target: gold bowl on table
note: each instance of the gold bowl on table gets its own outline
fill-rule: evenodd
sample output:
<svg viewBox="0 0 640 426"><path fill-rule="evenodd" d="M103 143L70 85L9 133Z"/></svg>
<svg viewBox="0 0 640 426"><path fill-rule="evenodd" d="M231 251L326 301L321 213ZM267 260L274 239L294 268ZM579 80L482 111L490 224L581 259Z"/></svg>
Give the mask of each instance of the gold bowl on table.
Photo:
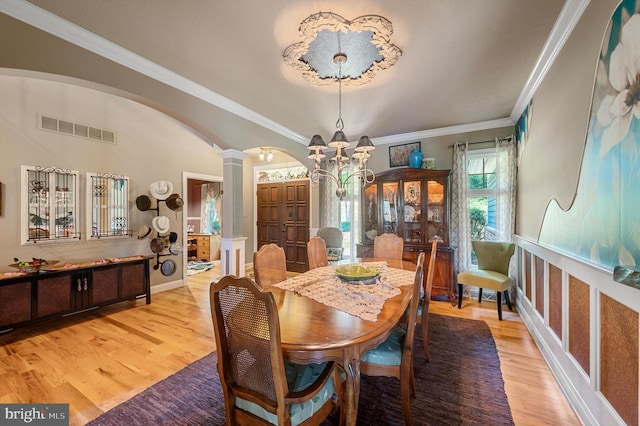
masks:
<svg viewBox="0 0 640 426"><path fill-rule="evenodd" d="M17 269L22 272L29 273L35 273L45 269L59 263L59 260L48 260L40 259L26 262L24 261L11 264L9 266Z"/></svg>
<svg viewBox="0 0 640 426"><path fill-rule="evenodd" d="M336 275L343 281L353 284L374 284L377 278L380 274L379 270L373 267L369 267L360 265L350 265L346 266L341 266L336 268L335 271Z"/></svg>

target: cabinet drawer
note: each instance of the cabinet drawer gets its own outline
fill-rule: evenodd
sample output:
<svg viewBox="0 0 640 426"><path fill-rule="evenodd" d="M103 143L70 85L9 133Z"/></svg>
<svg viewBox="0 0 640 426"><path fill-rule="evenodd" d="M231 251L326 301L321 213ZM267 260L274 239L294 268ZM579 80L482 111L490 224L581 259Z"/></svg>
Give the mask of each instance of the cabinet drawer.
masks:
<svg viewBox="0 0 640 426"><path fill-rule="evenodd" d="M208 259L210 255L210 251L207 249L198 248L198 257L200 258L204 258Z"/></svg>
<svg viewBox="0 0 640 426"><path fill-rule="evenodd" d="M201 248L209 248L210 246L210 239L208 238L199 238L198 241L198 247Z"/></svg>

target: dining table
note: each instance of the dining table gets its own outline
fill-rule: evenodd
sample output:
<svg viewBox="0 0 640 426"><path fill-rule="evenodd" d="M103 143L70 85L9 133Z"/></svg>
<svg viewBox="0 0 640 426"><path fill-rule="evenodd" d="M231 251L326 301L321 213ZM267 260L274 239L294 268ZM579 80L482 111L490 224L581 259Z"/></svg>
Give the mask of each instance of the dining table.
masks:
<svg viewBox="0 0 640 426"><path fill-rule="evenodd" d="M363 355L369 350L383 342L402 319L410 301L416 266L413 262L394 259L372 258L357 258L340 261L336 264L303 273L270 287L278 308L280 324L282 350L286 359L301 364L320 363L333 360L343 367L346 377L341 418L346 425L356 425L360 387L360 362ZM357 293L365 286L367 291L372 290L374 285L394 287L392 296L384 299L378 311L357 312L356 314L346 312L340 304L351 296L323 300L307 292L320 288L342 287ZM382 272L377 284L352 284L342 285L336 281L334 269L348 263L379 267Z"/></svg>

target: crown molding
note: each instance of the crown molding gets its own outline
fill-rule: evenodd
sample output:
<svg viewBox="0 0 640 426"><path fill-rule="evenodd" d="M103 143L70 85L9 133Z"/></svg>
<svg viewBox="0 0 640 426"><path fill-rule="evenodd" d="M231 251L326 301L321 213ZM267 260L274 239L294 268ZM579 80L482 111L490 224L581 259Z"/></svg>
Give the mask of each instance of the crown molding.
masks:
<svg viewBox="0 0 640 426"><path fill-rule="evenodd" d="M384 145L394 143L399 143L412 142L429 138L451 135L498 128L512 126L516 124L511 118L503 118L499 119L453 126L401 134L394 135L370 139L377 145Z"/></svg>
<svg viewBox="0 0 640 426"><path fill-rule="evenodd" d="M515 123L518 120L535 93L550 68L591 0L566 0L560 14L557 19L537 61L511 112L510 117Z"/></svg>
<svg viewBox="0 0 640 426"><path fill-rule="evenodd" d="M155 63L122 47L36 6L23 0L0 1L0 12L19 20L110 60L186 93L282 135L287 138L306 145L309 139L305 137L211 90Z"/></svg>
<svg viewBox="0 0 640 426"><path fill-rule="evenodd" d="M24 0L0 1L0 12L19 20L110 60L234 114L296 142L306 145L310 139L211 90L105 39ZM556 22L539 58L512 111L508 118L401 134L371 139L379 144L397 143L478 130L483 130L511 125L515 123L524 110L587 6L590 0L567 0Z"/></svg>

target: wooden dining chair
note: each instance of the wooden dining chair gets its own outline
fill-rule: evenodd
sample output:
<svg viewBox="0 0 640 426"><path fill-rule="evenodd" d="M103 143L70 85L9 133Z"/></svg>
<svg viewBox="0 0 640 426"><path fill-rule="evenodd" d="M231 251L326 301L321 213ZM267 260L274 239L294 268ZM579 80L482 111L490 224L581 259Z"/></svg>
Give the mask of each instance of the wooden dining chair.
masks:
<svg viewBox="0 0 640 426"><path fill-rule="evenodd" d="M334 411L341 397L342 383L335 362L330 361L319 364L302 365L284 361L282 349L278 311L273 294L262 289L251 279L225 276L217 283L212 283L210 287L211 312L216 341L219 377L224 396L227 425L251 425L260 424L295 425L300 424L319 425Z"/></svg>
<svg viewBox="0 0 640 426"><path fill-rule="evenodd" d="M479 301L482 302L482 289L485 288L496 291L498 316L499 320L502 320L502 295L504 292L505 300L510 311L512 309L508 289L512 286L512 280L508 275L510 262L515 250L515 244L511 242L483 241L474 240L472 243L473 250L476 254L478 262L478 269L461 272L457 275L458 287L458 307L460 310L462 303L463 285L479 286Z"/></svg>
<svg viewBox="0 0 640 426"><path fill-rule="evenodd" d="M428 318L430 301L433 281L435 270L435 263L437 252L437 247L438 241L433 240L429 260L427 274L423 286L422 296L418 310L416 322L420 324L423 338L423 347L426 361L430 361L429 343L428 324Z"/></svg>
<svg viewBox="0 0 640 426"><path fill-rule="evenodd" d="M327 252L327 248L325 242L321 237L316 236L311 238L307 245L307 253L309 269L313 269L321 267L328 266L329 264Z"/></svg>
<svg viewBox="0 0 640 426"><path fill-rule="evenodd" d="M271 286L287 279L285 250L276 244L272 243L262 246L253 256L253 267L255 280L259 286L265 289Z"/></svg>
<svg viewBox="0 0 640 426"><path fill-rule="evenodd" d="M378 258L397 259L402 259L403 255L403 246L404 240L395 234L389 233L385 233L375 237L374 242L374 257Z"/></svg>
<svg viewBox="0 0 640 426"><path fill-rule="evenodd" d="M418 256L411 301L409 307L407 320L391 332L387 339L375 348L366 352L362 358L360 366L361 374L371 376L381 376L398 378L400 382L401 395L405 422L408 426L412 424L410 401L410 397L416 395L413 366L413 352L416 321L424 274L423 268L425 255L422 251Z"/></svg>

